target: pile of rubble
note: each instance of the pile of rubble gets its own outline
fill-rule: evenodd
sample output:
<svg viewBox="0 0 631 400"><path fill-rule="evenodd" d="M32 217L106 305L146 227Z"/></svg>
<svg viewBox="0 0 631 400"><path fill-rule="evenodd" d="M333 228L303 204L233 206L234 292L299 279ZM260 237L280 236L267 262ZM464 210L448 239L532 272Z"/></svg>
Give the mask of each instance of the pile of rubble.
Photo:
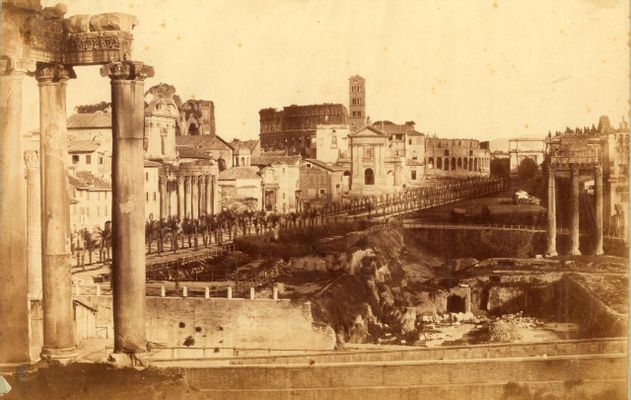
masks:
<svg viewBox="0 0 631 400"><path fill-rule="evenodd" d="M524 339L522 332L525 329L534 329L544 324L535 318L531 317L524 317L522 310L518 313L502 315L490 323L488 327L489 339L490 342L512 342Z"/></svg>

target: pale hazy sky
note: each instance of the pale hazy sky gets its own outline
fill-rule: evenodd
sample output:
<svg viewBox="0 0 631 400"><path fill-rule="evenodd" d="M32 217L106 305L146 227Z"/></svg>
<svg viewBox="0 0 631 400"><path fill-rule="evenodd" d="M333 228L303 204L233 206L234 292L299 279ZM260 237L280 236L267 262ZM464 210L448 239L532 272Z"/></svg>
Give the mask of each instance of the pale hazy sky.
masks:
<svg viewBox="0 0 631 400"><path fill-rule="evenodd" d="M135 28L134 58L154 66L157 76L144 82L147 88L160 82L173 84L182 98L210 99L215 102L217 131L224 139L258 137L258 110L265 107L330 102L348 103L348 76L358 73L367 79L367 112L372 120L416 121L417 130L445 137L488 138L545 135L547 131L596 123L599 115L607 113L616 125L628 113L629 83L628 0L479 0L440 1L348 0L242 0L238 1L192 0L66 0L69 15L119 11L137 15L140 24ZM78 79L69 82L68 113L76 105L109 100L109 81L99 76L98 67L76 68ZM37 93L34 83L26 89L27 95ZM54 5L57 1L44 1L45 5Z"/></svg>

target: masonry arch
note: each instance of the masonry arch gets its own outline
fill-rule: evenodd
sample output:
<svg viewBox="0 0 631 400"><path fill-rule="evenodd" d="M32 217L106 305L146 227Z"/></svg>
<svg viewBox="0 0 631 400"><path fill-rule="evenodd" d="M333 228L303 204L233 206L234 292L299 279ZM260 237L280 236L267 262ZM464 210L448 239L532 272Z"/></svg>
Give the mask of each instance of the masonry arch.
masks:
<svg viewBox="0 0 631 400"><path fill-rule="evenodd" d="M449 159L450 158L446 157L444 159L444 167L445 171L448 171L449 169Z"/></svg>
<svg viewBox="0 0 631 400"><path fill-rule="evenodd" d="M375 181L374 175L374 171L370 168L367 168L364 172L364 185L374 185Z"/></svg>
<svg viewBox="0 0 631 400"><path fill-rule="evenodd" d="M437 157L436 162L436 168L438 169L442 169L442 159L441 157Z"/></svg>
<svg viewBox="0 0 631 400"><path fill-rule="evenodd" d="M459 169L462 168L462 158L460 157L458 157L457 162L457 166Z"/></svg>
<svg viewBox="0 0 631 400"><path fill-rule="evenodd" d="M451 160L451 170L455 170L456 168L456 157L452 157Z"/></svg>

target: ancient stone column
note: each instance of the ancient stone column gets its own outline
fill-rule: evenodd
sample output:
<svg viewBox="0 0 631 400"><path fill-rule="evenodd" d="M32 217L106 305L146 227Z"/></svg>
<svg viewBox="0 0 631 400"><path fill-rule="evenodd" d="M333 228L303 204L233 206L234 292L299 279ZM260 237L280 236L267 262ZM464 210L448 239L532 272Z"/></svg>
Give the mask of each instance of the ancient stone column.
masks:
<svg viewBox="0 0 631 400"><path fill-rule="evenodd" d="M113 257L112 261L113 293L114 354L135 354L146 352L145 307L145 284L146 280L145 261L145 227L144 174L143 170L144 160L143 142L144 130L144 79L153 75L153 69L140 62L123 61L111 63L102 67L101 74L111 79L113 145L112 146L112 187Z"/></svg>
<svg viewBox="0 0 631 400"><path fill-rule="evenodd" d="M212 214L216 214L220 212L220 206L218 190L217 177L216 175L212 175L211 179L212 201Z"/></svg>
<svg viewBox="0 0 631 400"><path fill-rule="evenodd" d="M160 200L160 219L165 219L169 216L168 205L167 178L165 177L159 177Z"/></svg>
<svg viewBox="0 0 631 400"><path fill-rule="evenodd" d="M548 189L547 194L548 198L547 217L547 249L546 256L551 257L557 256L556 243L556 236L557 232L556 225L556 187L555 189L556 175L555 168L552 166L548 166Z"/></svg>
<svg viewBox="0 0 631 400"><path fill-rule="evenodd" d="M595 244L594 255L601 255L604 253L603 248L603 174L601 166L597 165L594 169L594 176L595 186L594 190L595 194L595 239L594 237Z"/></svg>
<svg viewBox="0 0 631 400"><path fill-rule="evenodd" d="M210 177L209 176L205 176L205 200L206 202L205 207L205 211L207 215L208 215L212 214L213 210L212 201L212 182Z"/></svg>
<svg viewBox="0 0 631 400"><path fill-rule="evenodd" d="M184 197L185 199L184 190L184 178L180 177L177 177L177 216L180 221L184 218L185 214Z"/></svg>
<svg viewBox="0 0 631 400"><path fill-rule="evenodd" d="M571 192L570 207L571 212L570 225L571 244L570 249L570 255L580 255L579 245L580 241L579 222L579 172L578 165L572 163L570 166Z"/></svg>
<svg viewBox="0 0 631 400"><path fill-rule="evenodd" d="M184 187L185 199L184 203L185 217L191 218L192 216L191 205L191 197L192 191L191 187L192 179L191 177L185 177L184 180Z"/></svg>
<svg viewBox="0 0 631 400"><path fill-rule="evenodd" d="M29 337L27 263L26 196L26 183L24 177L24 167L22 147L22 84L27 65L19 60L9 59L0 59L0 257L2 261L0 265L0 368L12 368L18 365L30 362Z"/></svg>
<svg viewBox="0 0 631 400"><path fill-rule="evenodd" d="M65 163L67 152L66 140L67 135L66 122L66 83L68 79L76 77L73 70L57 64L43 64L38 66L36 77L39 88L40 111L41 199L43 309L43 344L41 358L51 361L68 362L77 357L74 329L74 316L72 296L71 253L70 245L69 204L67 181L67 167Z"/></svg>
<svg viewBox="0 0 631 400"><path fill-rule="evenodd" d="M42 243L41 230L41 194L39 153L34 150L29 150L24 153L26 172L27 196L27 251L28 273L28 293L30 299L42 300L42 256L41 247Z"/></svg>
<svg viewBox="0 0 631 400"><path fill-rule="evenodd" d="M198 176L192 176L191 179L191 218L197 218L199 214L198 215L199 201L199 193Z"/></svg>

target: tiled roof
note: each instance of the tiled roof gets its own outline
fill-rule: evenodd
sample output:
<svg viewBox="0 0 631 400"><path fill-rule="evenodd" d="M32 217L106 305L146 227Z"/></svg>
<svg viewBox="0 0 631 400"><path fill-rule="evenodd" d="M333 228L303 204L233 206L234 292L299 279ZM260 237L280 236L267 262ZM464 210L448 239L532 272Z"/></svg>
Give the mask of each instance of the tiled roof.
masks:
<svg viewBox="0 0 631 400"><path fill-rule="evenodd" d="M352 137L371 136L389 136L387 133L373 126L365 126L365 127L350 135L348 136Z"/></svg>
<svg viewBox="0 0 631 400"><path fill-rule="evenodd" d="M406 135L411 136L424 136L426 135L422 133L415 130L411 130L411 131L406 132Z"/></svg>
<svg viewBox="0 0 631 400"><path fill-rule="evenodd" d="M305 159L303 163L309 163L334 172L340 171L344 171L344 168L319 160L315 159Z"/></svg>
<svg viewBox="0 0 631 400"><path fill-rule="evenodd" d="M68 142L68 153L78 153L93 152L99 149L100 143L93 140L77 140Z"/></svg>
<svg viewBox="0 0 631 400"><path fill-rule="evenodd" d="M183 145L195 147L201 150L228 150L233 149L225 141L218 136L214 135L187 135L183 136L176 136L176 145Z"/></svg>
<svg viewBox="0 0 631 400"><path fill-rule="evenodd" d="M75 171L74 175L69 175L69 183L77 189L90 190L98 191L101 190L111 190L111 183L105 179L95 176L91 172L87 171L80 171Z"/></svg>
<svg viewBox="0 0 631 400"><path fill-rule="evenodd" d="M104 112L97 112L93 113L88 113L74 114L70 116L67 120L67 125L68 129L95 128L112 128L112 123L111 114Z"/></svg>
<svg viewBox="0 0 631 400"><path fill-rule="evenodd" d="M241 147L245 147L246 148L251 152L253 152L256 147L259 143L259 140L247 140L243 141L236 139L235 138L230 144L233 149L236 150Z"/></svg>
<svg viewBox="0 0 631 400"><path fill-rule="evenodd" d="M224 180L247 179L255 179L260 178L257 167L232 167L234 168L227 169L219 173L219 180Z"/></svg>
<svg viewBox="0 0 631 400"><path fill-rule="evenodd" d="M177 145L176 150L180 158L201 159L210 159L211 157L207 154L195 147L187 145Z"/></svg>
<svg viewBox="0 0 631 400"><path fill-rule="evenodd" d="M161 163L149 160L145 160L144 163L144 167L154 168L158 168L159 167L163 165Z"/></svg>
<svg viewBox="0 0 631 400"><path fill-rule="evenodd" d="M285 163L289 165L297 165L301 159L301 155L294 155L290 156L261 153L260 157L254 157L250 160L252 165L270 165L275 162Z"/></svg>

